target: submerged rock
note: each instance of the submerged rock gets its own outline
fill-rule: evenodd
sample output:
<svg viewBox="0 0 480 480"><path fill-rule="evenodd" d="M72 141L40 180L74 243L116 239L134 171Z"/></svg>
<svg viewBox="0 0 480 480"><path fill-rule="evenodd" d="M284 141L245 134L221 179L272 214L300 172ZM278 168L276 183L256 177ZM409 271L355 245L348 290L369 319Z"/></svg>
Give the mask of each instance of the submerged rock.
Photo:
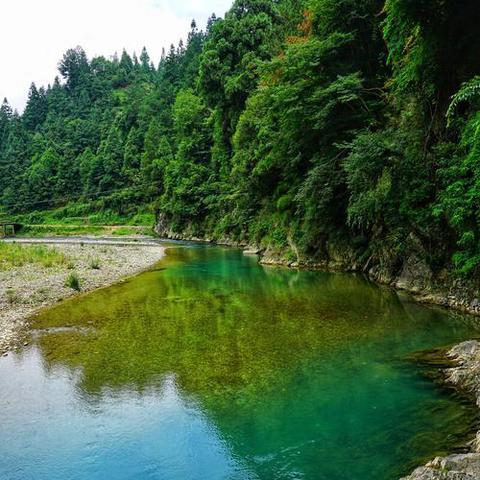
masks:
<svg viewBox="0 0 480 480"><path fill-rule="evenodd" d="M78 243L54 243L55 250L65 256L66 262L53 268L34 263L26 263L0 272L0 353L15 347L28 346L28 340L25 335L35 313L40 309L79 293L65 286L65 276L72 271L70 266L74 265L77 273L84 279L83 290L88 291L115 283L122 279L150 268L163 257L164 248L156 244L148 246L136 243L127 245L123 242L106 246L103 239L92 239L92 243L79 247ZM96 259L101 262L102 269L91 269L91 259ZM12 289L15 293L12 299Z"/></svg>

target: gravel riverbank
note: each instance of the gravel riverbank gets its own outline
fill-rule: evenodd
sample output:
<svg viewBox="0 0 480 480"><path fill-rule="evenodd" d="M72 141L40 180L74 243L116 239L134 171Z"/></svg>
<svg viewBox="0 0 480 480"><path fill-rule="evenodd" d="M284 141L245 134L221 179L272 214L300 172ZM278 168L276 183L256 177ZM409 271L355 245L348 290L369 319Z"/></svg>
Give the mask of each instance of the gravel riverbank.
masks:
<svg viewBox="0 0 480 480"><path fill-rule="evenodd" d="M77 244L58 243L48 246L65 255L66 263L48 268L35 264L27 264L0 272L0 355L20 344L31 315L39 309L54 304L63 299L85 292L112 284L124 278L148 269L164 256L164 248L158 244L140 245L135 243L105 244L101 240L97 243ZM66 286L66 280L74 272L80 280L81 292Z"/></svg>

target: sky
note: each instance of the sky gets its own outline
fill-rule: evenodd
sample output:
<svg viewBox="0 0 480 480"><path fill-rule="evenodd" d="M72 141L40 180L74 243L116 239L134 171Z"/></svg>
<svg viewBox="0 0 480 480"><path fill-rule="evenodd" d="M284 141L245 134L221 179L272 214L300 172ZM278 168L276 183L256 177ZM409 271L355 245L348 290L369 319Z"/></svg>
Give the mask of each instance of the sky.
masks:
<svg viewBox="0 0 480 480"><path fill-rule="evenodd" d="M30 84L34 81L38 87L51 83L58 73L57 64L67 49L80 45L85 49L89 58L99 55L109 57L117 51L120 55L124 48L131 54L135 51L139 55L144 45L154 63L158 64L163 46L167 49L171 43L177 44L180 38L185 39L190 28L191 21L194 17L202 29L212 12L221 17L232 4L232 0L0 0L2 23L0 30L0 58L2 62L2 71L0 75L0 102L6 96L11 105L21 112L24 108Z"/></svg>

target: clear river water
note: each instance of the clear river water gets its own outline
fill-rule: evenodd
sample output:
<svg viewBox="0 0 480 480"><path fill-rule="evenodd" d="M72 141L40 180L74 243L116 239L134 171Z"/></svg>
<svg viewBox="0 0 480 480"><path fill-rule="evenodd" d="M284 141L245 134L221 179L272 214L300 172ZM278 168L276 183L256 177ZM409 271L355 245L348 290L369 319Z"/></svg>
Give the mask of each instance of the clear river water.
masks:
<svg viewBox="0 0 480 480"><path fill-rule="evenodd" d="M476 319L422 306L401 295L351 274L333 274L264 267L235 249L182 245L169 249L167 257L151 271L117 285L69 300L44 311L35 320L30 343L21 351L0 359L0 480L172 480L269 479L394 480L435 455L449 452L462 445L478 423L477 413L470 401L440 387L428 376L437 366L416 361L416 353L480 336Z"/></svg>

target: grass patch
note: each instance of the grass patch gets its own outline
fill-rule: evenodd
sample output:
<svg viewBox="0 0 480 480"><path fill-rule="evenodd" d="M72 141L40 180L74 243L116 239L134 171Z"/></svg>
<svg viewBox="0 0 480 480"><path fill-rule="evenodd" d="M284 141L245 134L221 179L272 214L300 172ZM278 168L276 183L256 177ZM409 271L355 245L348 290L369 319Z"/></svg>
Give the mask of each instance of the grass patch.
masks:
<svg viewBox="0 0 480 480"><path fill-rule="evenodd" d="M128 236L143 235L152 236L152 230L151 228L141 227L130 227L126 226L128 227L123 227L117 228L111 231L111 234L117 236Z"/></svg>
<svg viewBox="0 0 480 480"><path fill-rule="evenodd" d="M24 225L67 226L82 226L86 227L126 225L131 226L143 226L151 229L155 222L155 216L153 212L153 207L147 205L134 207L128 214L121 214L110 208L106 208L103 202L89 202L87 203L72 203L60 208L49 210L43 210L10 216L10 219L14 220Z"/></svg>
<svg viewBox="0 0 480 480"><path fill-rule="evenodd" d="M63 237L85 235L91 235L96 236L105 235L106 229L100 226L90 225L71 226L58 224L60 225L25 225L21 232L20 232L22 236L29 237L61 236Z"/></svg>
<svg viewBox="0 0 480 480"><path fill-rule="evenodd" d="M21 300L19 295L17 294L16 290L10 288L6 290L6 294L7 302L11 305L20 303Z"/></svg>
<svg viewBox="0 0 480 480"><path fill-rule="evenodd" d="M91 258L89 262L89 266L91 269L98 270L100 269L100 260L97 258Z"/></svg>
<svg viewBox="0 0 480 480"><path fill-rule="evenodd" d="M0 243L0 271L4 271L12 268L19 267L29 264L36 264L47 268L67 264L67 257L53 248L44 246L29 246L7 243Z"/></svg>
<svg viewBox="0 0 480 480"><path fill-rule="evenodd" d="M56 225L32 225L23 226L20 235L24 237L38 237L59 236L63 237L76 236L129 236L142 235L153 236L152 228L140 226L111 226L89 225L64 225L60 224Z"/></svg>
<svg viewBox="0 0 480 480"><path fill-rule="evenodd" d="M136 207L127 214L122 215L104 206L103 203L98 204L94 203L73 203L57 209L42 211L38 211L10 216L11 220L19 223L23 226L19 233L23 236L32 237L57 236L70 236L89 235L93 236L130 235L154 235L153 228L155 221L155 217L152 206Z"/></svg>
<svg viewBox="0 0 480 480"><path fill-rule="evenodd" d="M77 291L81 291L81 285L80 280L78 276L75 272L71 272L68 276L65 282L65 286Z"/></svg>

